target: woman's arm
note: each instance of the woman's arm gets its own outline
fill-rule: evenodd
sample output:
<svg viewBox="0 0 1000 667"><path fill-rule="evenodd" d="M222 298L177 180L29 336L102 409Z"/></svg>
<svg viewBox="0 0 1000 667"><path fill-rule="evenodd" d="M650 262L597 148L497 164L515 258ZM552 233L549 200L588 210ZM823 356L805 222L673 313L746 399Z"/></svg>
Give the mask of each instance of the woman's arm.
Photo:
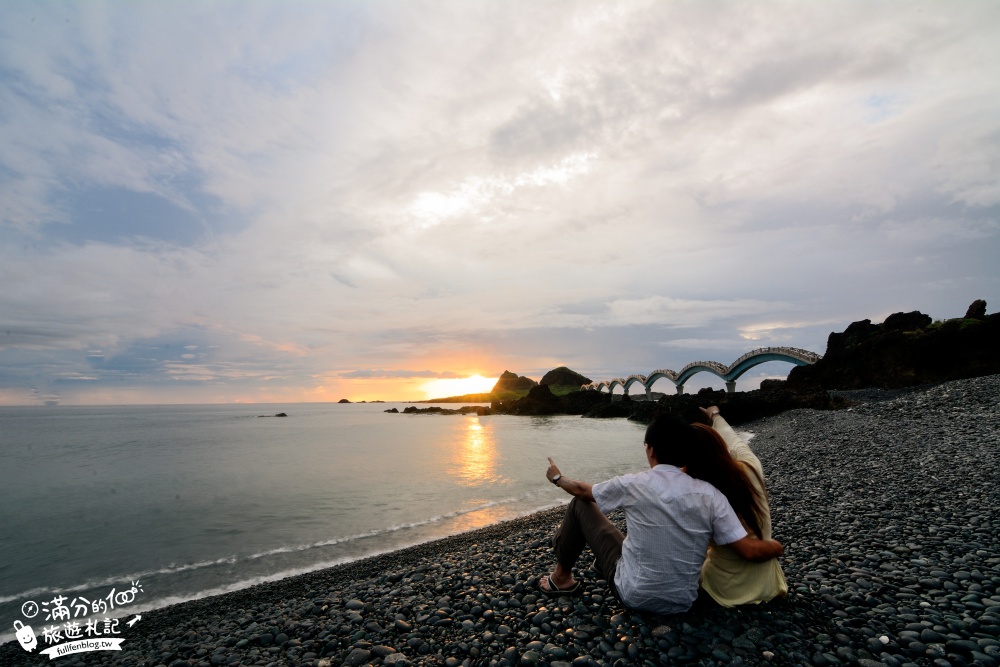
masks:
<svg viewBox="0 0 1000 667"><path fill-rule="evenodd" d="M546 474L547 479L554 484L571 495L587 500L591 502L595 502L592 492L592 485L582 481L569 479L562 475L552 459L548 457L549 465Z"/></svg>
<svg viewBox="0 0 1000 667"><path fill-rule="evenodd" d="M717 431L725 442L728 450L735 460L749 464L762 474L762 467L758 458L744 439L740 438L732 428L721 415L718 407L713 405L707 408L699 408L707 417L713 429Z"/></svg>

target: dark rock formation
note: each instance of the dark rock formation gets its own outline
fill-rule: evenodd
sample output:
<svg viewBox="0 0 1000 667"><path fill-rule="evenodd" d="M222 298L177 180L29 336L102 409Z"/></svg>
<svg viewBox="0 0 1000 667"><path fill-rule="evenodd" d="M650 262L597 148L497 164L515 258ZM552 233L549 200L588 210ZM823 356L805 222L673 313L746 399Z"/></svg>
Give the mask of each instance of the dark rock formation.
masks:
<svg viewBox="0 0 1000 667"><path fill-rule="evenodd" d="M503 392L521 392L529 390L539 384L533 380L524 376L519 376L509 371L504 371L491 391L492 394L497 394Z"/></svg>
<svg viewBox="0 0 1000 667"><path fill-rule="evenodd" d="M539 382L540 385L557 386L571 386L577 389L581 386L586 384L590 384L592 380L564 366L561 366L550 371L543 376Z"/></svg>
<svg viewBox="0 0 1000 667"><path fill-rule="evenodd" d="M899 331L903 332L919 330L924 328L932 323L932 318L918 311L913 311L908 313L894 313L888 316L882 325L883 330L888 331Z"/></svg>
<svg viewBox="0 0 1000 667"><path fill-rule="evenodd" d="M579 391L560 396L554 395L547 385L540 385L531 390L528 395L522 398L510 400L500 400L492 402L491 407L495 413L504 414L537 416L561 414L581 415L606 403L610 403L609 395L594 391L583 392Z"/></svg>
<svg viewBox="0 0 1000 667"><path fill-rule="evenodd" d="M466 406L456 409L449 409L436 406L425 408L418 408L414 406L410 406L403 409L403 414L433 414L442 415L465 414L475 414L481 416L486 416L493 413L491 409L484 406ZM399 412L394 409L385 412Z"/></svg>
<svg viewBox="0 0 1000 667"><path fill-rule="evenodd" d="M345 398L339 400L338 403L345 404L350 403L352 402Z"/></svg>
<svg viewBox="0 0 1000 667"><path fill-rule="evenodd" d="M618 395L612 400L609 394L595 391L579 391L560 396L553 395L544 384L535 388L525 397L515 400L494 402L491 407L495 413L533 416L563 414L581 415L590 418L626 418L646 424L660 414L673 414L687 421L703 420L703 416L698 408L717 405L724 409L728 421L733 425L780 413L790 409L801 408L830 409L847 405L844 400L831 398L827 392L815 384L790 385L784 381L768 381L760 390L730 394L724 391L703 390L697 394L667 395L656 401L634 401Z"/></svg>
<svg viewBox="0 0 1000 667"><path fill-rule="evenodd" d="M987 305L985 301L981 299L976 299L969 307L964 318L971 319L986 319L986 309Z"/></svg>
<svg viewBox="0 0 1000 667"><path fill-rule="evenodd" d="M876 388L893 389L1000 373L1000 314L985 315L985 302L976 301L969 308L969 313L980 316L933 322L930 317L918 312L892 314L881 324L873 324L868 320L851 323L843 333L830 333L825 355L817 364L793 368L788 379L789 384L812 383L829 390Z"/></svg>
<svg viewBox="0 0 1000 667"><path fill-rule="evenodd" d="M557 412L561 411L561 402L559 397L553 394L547 385L538 385L531 388L527 395L523 399L518 399L529 405L536 406L534 414L551 414L550 410Z"/></svg>

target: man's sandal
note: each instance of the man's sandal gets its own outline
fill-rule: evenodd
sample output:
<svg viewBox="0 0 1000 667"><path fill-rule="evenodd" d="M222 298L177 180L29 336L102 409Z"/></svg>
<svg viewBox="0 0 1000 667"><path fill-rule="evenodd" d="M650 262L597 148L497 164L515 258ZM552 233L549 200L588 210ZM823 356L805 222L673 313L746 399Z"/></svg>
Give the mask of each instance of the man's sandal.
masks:
<svg viewBox="0 0 1000 667"><path fill-rule="evenodd" d="M550 575L546 575L545 579L550 587L546 589L539 584L539 589L542 594L550 597L567 596L575 596L582 593L582 586L579 580L575 581L571 587L564 589L558 588Z"/></svg>

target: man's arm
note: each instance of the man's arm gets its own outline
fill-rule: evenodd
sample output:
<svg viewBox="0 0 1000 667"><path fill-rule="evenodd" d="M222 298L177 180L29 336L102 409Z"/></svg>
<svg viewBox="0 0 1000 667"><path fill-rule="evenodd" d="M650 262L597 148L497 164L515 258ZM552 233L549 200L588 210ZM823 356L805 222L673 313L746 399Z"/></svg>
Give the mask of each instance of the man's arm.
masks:
<svg viewBox="0 0 1000 667"><path fill-rule="evenodd" d="M587 500L591 502L595 502L592 492L592 485L588 483L576 480L569 479L562 475L552 459L548 458L550 464L545 475L550 482L558 476L558 478L555 484L571 495Z"/></svg>
<svg viewBox="0 0 1000 667"><path fill-rule="evenodd" d="M775 540L762 540L752 535L748 535L740 540L724 545L733 549L739 556L745 560L756 562L761 562L773 559L783 555L784 551L781 543Z"/></svg>

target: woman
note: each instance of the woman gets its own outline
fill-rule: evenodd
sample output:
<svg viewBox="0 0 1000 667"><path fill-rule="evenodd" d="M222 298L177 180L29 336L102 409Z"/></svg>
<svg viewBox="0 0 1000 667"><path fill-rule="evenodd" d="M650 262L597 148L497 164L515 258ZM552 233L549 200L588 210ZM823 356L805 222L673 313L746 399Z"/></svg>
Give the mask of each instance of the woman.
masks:
<svg viewBox="0 0 1000 667"><path fill-rule="evenodd" d="M690 476L710 482L725 495L743 523L748 532L762 539L771 539L771 521L761 463L745 441L741 439L721 416L718 407L701 408L712 425L694 424L699 432L700 446L686 468ZM777 559L761 562L751 562L744 559L727 547L712 544L701 572L701 586L717 603L724 607L763 602L787 595L787 584Z"/></svg>

